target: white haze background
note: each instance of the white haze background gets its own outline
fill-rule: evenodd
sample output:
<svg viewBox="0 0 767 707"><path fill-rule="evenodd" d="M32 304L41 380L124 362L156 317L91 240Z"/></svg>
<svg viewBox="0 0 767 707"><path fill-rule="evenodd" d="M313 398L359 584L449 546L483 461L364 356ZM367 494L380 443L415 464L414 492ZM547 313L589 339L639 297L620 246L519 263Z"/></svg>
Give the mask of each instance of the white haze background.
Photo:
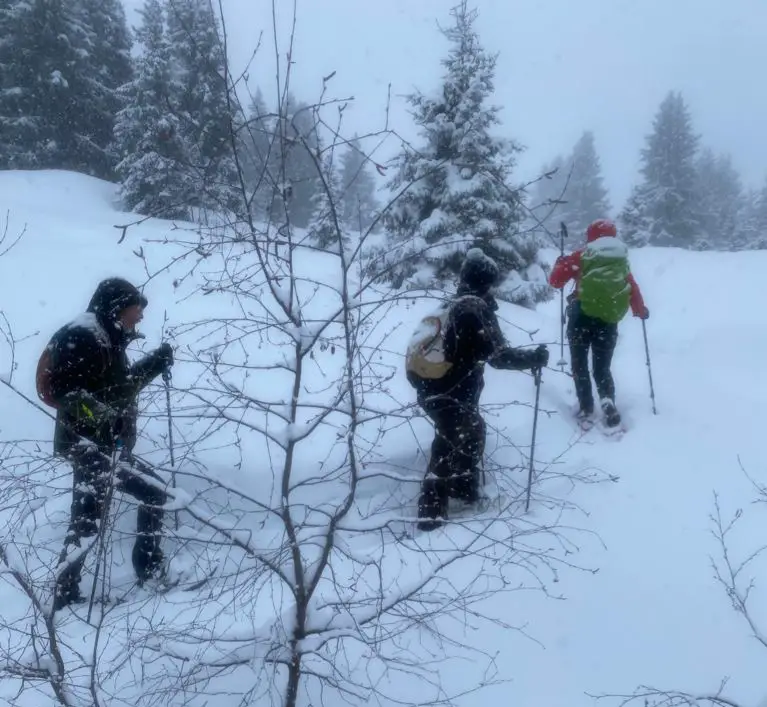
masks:
<svg viewBox="0 0 767 707"><path fill-rule="evenodd" d="M520 157L518 175L522 179L535 178L542 164L559 153L567 153L584 130L593 129L614 208L625 202L639 165L639 153L658 105L669 90L681 90L690 107L695 128L716 152L729 152L746 185L760 186L767 172L767 141L763 140L767 116L767 91L763 90L763 70L767 63L767 2L760 0L547 0L536 2L511 0L474 0L471 4L479 10L477 28L487 50L499 52L494 102L503 107L502 117L507 133L528 148ZM336 71L331 87L333 96L355 96L347 114L347 129L365 134L383 124L389 83L392 93L390 125L408 139L416 136L403 95L417 88L428 92L436 86L447 44L438 31L438 22L447 27L452 0L280 0L277 5L283 67L295 8L296 24L292 82L297 95L311 102L319 96L322 77ZM223 0L234 73L245 68L260 38L262 45L249 73L252 91L258 84L272 103L276 96L271 0ZM125 0L131 24L137 24L141 0Z"/></svg>

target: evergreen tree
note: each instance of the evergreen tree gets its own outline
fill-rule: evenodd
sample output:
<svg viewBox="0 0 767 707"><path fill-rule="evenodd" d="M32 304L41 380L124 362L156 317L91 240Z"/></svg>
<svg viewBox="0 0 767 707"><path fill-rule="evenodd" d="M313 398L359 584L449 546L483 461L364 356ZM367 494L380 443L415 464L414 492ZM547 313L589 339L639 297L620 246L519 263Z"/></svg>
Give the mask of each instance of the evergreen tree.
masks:
<svg viewBox="0 0 767 707"><path fill-rule="evenodd" d="M166 12L169 44L173 61L173 69L171 90L172 104L180 123L181 136L188 161L191 188L185 198L190 206L210 209L233 208L236 204L236 171L233 157L232 130L237 123L240 110L235 97L229 90L226 73L226 60L217 22L210 0L167 0Z"/></svg>
<svg viewBox="0 0 767 707"><path fill-rule="evenodd" d="M544 164L540 170L539 177L532 186L531 207L540 218L550 214L552 218L557 215L562 206L556 203L564 198L565 184L568 174L568 170L565 166L565 159L559 154L549 163Z"/></svg>
<svg viewBox="0 0 767 707"><path fill-rule="evenodd" d="M583 235L590 223L599 218L609 217L610 207L607 190L605 189L601 172L601 164L595 147L594 134L586 130L576 144L566 166L570 175L563 198L566 203L562 205L558 218L567 224L571 232ZM560 177L561 182L567 180L567 173Z"/></svg>
<svg viewBox="0 0 767 707"><path fill-rule="evenodd" d="M127 24L124 8L120 0L80 0L83 5L84 16L90 35L90 47L89 63L91 67L88 77L90 101L83 112L83 120L93 141L100 149L98 158L101 164L95 167L100 176L113 178L117 157L111 149L116 116L123 106L124 95L120 90L133 79L133 64L131 56L132 40Z"/></svg>
<svg viewBox="0 0 767 707"><path fill-rule="evenodd" d="M342 185L338 167L334 163L335 149L328 149L322 159L322 178L318 178L317 188L312 197L312 202L314 209L306 233L317 247L333 252L339 252L339 229L341 233L342 245L346 246L349 242L342 216Z"/></svg>
<svg viewBox="0 0 767 707"><path fill-rule="evenodd" d="M294 96L288 95L278 111L280 118L275 126L276 136L276 144L273 153L273 170L275 177L277 196L274 215L279 222L285 219L286 211L293 225L302 228L307 227L315 210L314 198L318 189L318 172L315 158L321 147L314 113L311 107L305 103L297 102Z"/></svg>
<svg viewBox="0 0 767 707"><path fill-rule="evenodd" d="M671 91L664 99L654 119L652 131L642 152L642 182L634 188L620 219L627 242L637 244L647 243L660 246L694 247L700 232L699 202L696 197L697 175L695 160L698 147L698 136L693 132L689 111L680 93Z"/></svg>
<svg viewBox="0 0 767 707"><path fill-rule="evenodd" d="M370 160L363 151L359 139L355 136L344 153L341 162L341 172L340 176L342 189L343 221L352 232L365 234L378 214L379 206L376 196L376 188L375 179L370 170Z"/></svg>
<svg viewBox="0 0 767 707"><path fill-rule="evenodd" d="M108 151L117 104L117 87L130 73L129 53L130 43L121 4L111 1L98 6L93 0L5 0L0 7L0 165L6 168L50 168L69 169L107 178L112 176L112 158Z"/></svg>
<svg viewBox="0 0 767 707"><path fill-rule="evenodd" d="M3 69L0 79L0 159L3 168L55 168L88 170L87 155L91 151L83 134L78 99L83 97L90 37L78 3L61 0L12 0L4 3L0 59Z"/></svg>
<svg viewBox="0 0 767 707"><path fill-rule="evenodd" d="M274 165L276 152L274 148L275 140L274 116L269 114L262 92L258 89L250 104L245 123L238 131L238 145L240 162L248 188L254 193L253 202L261 216L271 203L275 184Z"/></svg>
<svg viewBox="0 0 767 707"><path fill-rule="evenodd" d="M750 190L745 200L744 214L742 220L742 226L740 230L740 240L738 244L739 249L750 249L767 250L767 179L762 188Z"/></svg>
<svg viewBox="0 0 767 707"><path fill-rule="evenodd" d="M488 54L481 45L474 25L477 15L464 1L452 10L454 25L443 32L451 44L448 56L442 63L445 69L440 93L432 97L417 93L408 98L424 144L417 149L405 148L396 161L397 171L388 186L397 193L405 191L384 217L390 240L387 250L389 271L395 284L406 281L429 285L440 285L457 274L466 252L471 246L479 246L497 262L504 275L511 275L501 293L514 301L529 304L546 296L545 278L536 263L537 245L533 237L520 235L518 229L522 217L520 193L507 187L519 145L491 135L491 129L499 124L498 107L486 105L493 91L496 56Z"/></svg>
<svg viewBox="0 0 767 707"><path fill-rule="evenodd" d="M114 134L114 150L119 160L116 170L121 182L121 195L125 207L141 214L166 218L188 218L187 197L195 186L185 165L189 161L185 152L178 119L169 108L172 69L161 0L146 0L141 12L142 24L136 34L143 52L137 62L135 78L123 87L122 94L125 106L118 114Z"/></svg>
<svg viewBox="0 0 767 707"><path fill-rule="evenodd" d="M712 150L706 148L699 157L696 164L698 185L696 197L699 203L699 208L701 228L696 245L700 249L728 250L738 248L743 240L740 231L744 226L745 202L740 176L733 166L729 155L715 156Z"/></svg>

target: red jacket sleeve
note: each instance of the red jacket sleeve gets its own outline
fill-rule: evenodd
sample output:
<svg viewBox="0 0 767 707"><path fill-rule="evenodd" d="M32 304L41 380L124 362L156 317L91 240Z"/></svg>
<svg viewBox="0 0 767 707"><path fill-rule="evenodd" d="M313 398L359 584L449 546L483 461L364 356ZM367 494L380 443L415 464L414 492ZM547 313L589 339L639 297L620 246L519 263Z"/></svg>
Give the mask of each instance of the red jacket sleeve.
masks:
<svg viewBox="0 0 767 707"><path fill-rule="evenodd" d="M571 254L566 256L560 256L555 263L549 278L549 284L553 287L559 289L563 287L574 277L577 281L580 275L581 251L576 251Z"/></svg>
<svg viewBox="0 0 767 707"><path fill-rule="evenodd" d="M632 274L630 272L626 279L631 288L630 299L630 304L632 312L635 316L641 316L645 310L645 304L639 287Z"/></svg>

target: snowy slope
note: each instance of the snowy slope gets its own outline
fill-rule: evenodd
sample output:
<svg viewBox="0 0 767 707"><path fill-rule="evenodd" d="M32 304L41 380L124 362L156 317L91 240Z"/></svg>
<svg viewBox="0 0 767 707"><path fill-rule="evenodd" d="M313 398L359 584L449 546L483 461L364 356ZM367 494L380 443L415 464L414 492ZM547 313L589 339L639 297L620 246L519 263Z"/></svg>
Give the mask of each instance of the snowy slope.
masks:
<svg viewBox="0 0 767 707"><path fill-rule="evenodd" d="M440 627L455 641L494 657L494 674L483 674L480 665L444 663L441 678L446 692L470 691L481 682L504 681L456 700L463 707L477 707L490 701L524 707L587 707L600 694L629 694L641 685L711 694L729 677L726 694L746 707L757 707L767 693L764 667L767 657L714 578L710 557L719 557L710 517L718 491L724 517L749 504L755 495L739 464L764 485L762 410L767 389L767 373L762 363L767 335L760 321L766 253L721 254L649 249L632 253L632 265L652 313L648 326L659 415L652 416L641 327L637 320L624 321L614 366L619 404L630 429L622 441L607 440L594 431L581 438L566 416L574 400L569 378L555 369L544 372L535 467L543 473L530 513L518 522L559 528L534 542L557 559L555 574L539 572L547 593L512 589L530 578L511 568L507 591L484 600L480 608L494 623L467 617ZM9 235L27 229L17 246L0 259L0 305L18 340L14 351L0 338L0 372L22 393L35 400L33 377L39 351L56 328L83 309L98 280L115 273L145 283L150 301L142 328L149 348L160 341L165 309L171 324L191 320L204 308L226 311L227 303L184 299L189 292L171 285L175 272L160 272L160 241L176 236L171 224L152 220L129 232L121 246L116 228L135 218L114 211L112 187L99 181L65 173L0 173L0 235L8 213ZM483 398L490 432L488 444L493 487L508 491L525 480L532 419L533 383L529 375L488 370ZM372 508L383 509L394 519L411 514L430 434L429 425L418 419L411 426L390 424L374 466L391 477L360 485L359 518ZM557 299L534 312L502 304L501 313L508 336L514 344L550 343L553 362L558 359L559 303ZM52 422L40 411L0 385L0 442L37 439L44 451L50 443ZM261 468L251 478L235 472L236 461L213 449L194 450L210 477L260 494L268 491L259 441L245 438L243 469ZM206 606L200 593L154 600L153 608L169 621L227 622L245 629L229 606ZM68 508L66 468L46 488L45 524L35 537L57 552ZM388 363L396 367L415 319L428 303L393 309L379 325L388 332ZM144 401L151 418L140 450L166 466L162 388L154 386ZM758 508L748 508L743 523L731 539L736 560L761 547L765 521ZM767 568L755 564L754 615L767 630ZM267 631L286 609L270 598L251 619L255 629ZM0 582L0 602L8 621L23 600L9 582ZM13 680L0 685L0 704L45 705L38 693L16 702ZM352 538L353 552L378 553L378 534ZM406 402L414 397L401 374L388 383L391 396ZM198 565L233 567L239 560L223 548ZM401 697L417 704L423 688L415 680L396 683ZM130 584L130 562L116 551L114 581ZM180 414L177 420L180 445L194 437L195 422ZM501 555L504 525L490 529L487 552ZM182 354L173 381L181 389L194 378ZM428 636L413 629L407 640L441 658ZM453 527L427 542L460 543L466 530ZM226 686L241 694L252 687L252 674L238 674ZM219 488L205 506L241 519L236 507L225 510ZM456 582L475 567L471 560L449 569L446 576ZM214 703L223 707L240 704L240 698L227 693ZM268 524L259 527L264 543L280 532ZM114 690L125 700L125 676L116 675ZM137 604L118 609L130 617L145 610ZM179 694L165 704L197 704ZM252 704L266 704L270 694L258 692ZM180 333L176 342L182 350L193 342ZM393 546L387 549L387 563L401 557ZM183 541L172 541L183 563ZM299 461L308 468L314 462L310 453ZM71 637L86 635L72 622ZM313 268L322 273L327 264L319 258ZM415 569L406 563L402 579ZM188 532L202 532L190 521ZM128 534L131 520L119 526ZM135 254L142 246L146 262ZM255 660L261 648L250 646ZM174 404L188 404L179 394Z"/></svg>

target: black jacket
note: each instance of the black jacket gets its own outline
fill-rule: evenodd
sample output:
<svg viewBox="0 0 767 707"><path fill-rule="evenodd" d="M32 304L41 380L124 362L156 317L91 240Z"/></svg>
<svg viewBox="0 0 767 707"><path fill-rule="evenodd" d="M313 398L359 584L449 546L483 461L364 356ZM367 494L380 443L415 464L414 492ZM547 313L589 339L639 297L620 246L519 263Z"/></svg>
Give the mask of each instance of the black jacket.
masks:
<svg viewBox="0 0 767 707"><path fill-rule="evenodd" d="M491 294L478 292L462 285L454 298L444 335L445 358L453 364L446 376L437 380L423 380L411 375L410 381L416 388L419 398L435 396L446 396L461 404L477 405L484 385L484 367L486 363L497 369L524 370L534 366L535 354L533 350L523 350L511 347L505 339L496 314L499 305Z"/></svg>
<svg viewBox="0 0 767 707"><path fill-rule="evenodd" d="M127 448L132 448L136 438L137 393L163 371L164 363L156 351L134 364L129 363L125 347L137 336L123 332L117 320L120 311L131 304L145 301L136 288L121 279L104 281L95 292L86 312L56 332L48 345L51 356L51 393L58 407L54 440L54 453L66 454L82 437L99 445L102 450L112 452L115 443L114 434L115 424L119 419L123 427L120 437Z"/></svg>

